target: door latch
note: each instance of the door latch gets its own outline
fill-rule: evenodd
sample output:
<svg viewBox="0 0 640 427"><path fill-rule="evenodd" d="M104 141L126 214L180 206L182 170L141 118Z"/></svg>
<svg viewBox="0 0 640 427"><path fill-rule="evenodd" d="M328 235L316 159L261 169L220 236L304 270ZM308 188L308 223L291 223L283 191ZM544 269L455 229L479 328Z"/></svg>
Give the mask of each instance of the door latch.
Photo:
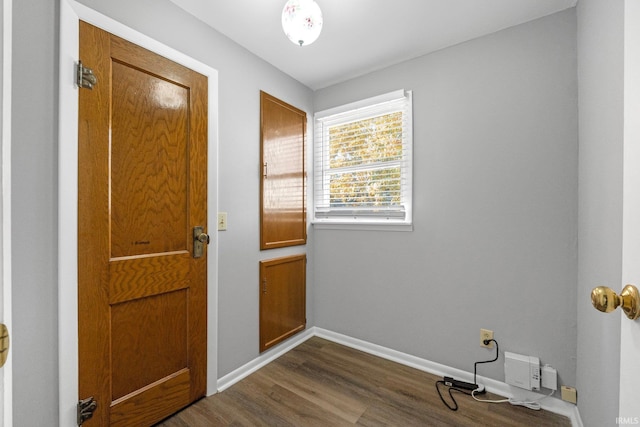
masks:
<svg viewBox="0 0 640 427"><path fill-rule="evenodd" d="M210 236L204 232L204 227L200 226L195 226L193 229L193 258L199 258L203 256L205 243L207 246L210 242Z"/></svg>

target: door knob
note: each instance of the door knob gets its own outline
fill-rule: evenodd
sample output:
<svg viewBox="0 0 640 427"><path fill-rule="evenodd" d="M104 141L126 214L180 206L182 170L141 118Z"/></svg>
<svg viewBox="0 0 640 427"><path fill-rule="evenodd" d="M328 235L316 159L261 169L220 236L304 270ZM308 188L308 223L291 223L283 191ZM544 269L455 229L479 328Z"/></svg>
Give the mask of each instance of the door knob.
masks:
<svg viewBox="0 0 640 427"><path fill-rule="evenodd" d="M204 252L204 246L210 244L210 236L204 232L204 227L200 226L193 227L193 258L199 258L203 256Z"/></svg>
<svg viewBox="0 0 640 427"><path fill-rule="evenodd" d="M208 245L210 242L210 237L208 234L204 233L200 233L196 238L199 242L204 243Z"/></svg>
<svg viewBox="0 0 640 427"><path fill-rule="evenodd" d="M619 296L611 289L604 286L600 286L593 289L591 293L591 298L593 306L598 310L607 313L614 311L620 305L625 314L629 319L634 320L640 317L640 294L634 285L628 284L623 289Z"/></svg>

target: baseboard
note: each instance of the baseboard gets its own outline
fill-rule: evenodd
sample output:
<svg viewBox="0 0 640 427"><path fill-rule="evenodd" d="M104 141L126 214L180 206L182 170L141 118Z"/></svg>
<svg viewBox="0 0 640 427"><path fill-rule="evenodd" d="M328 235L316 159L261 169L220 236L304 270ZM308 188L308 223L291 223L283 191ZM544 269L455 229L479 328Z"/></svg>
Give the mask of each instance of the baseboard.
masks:
<svg viewBox="0 0 640 427"><path fill-rule="evenodd" d="M472 373L417 357L375 344L317 327L312 327L293 337L282 345L260 356L223 377L218 380L218 391L222 391L294 348L311 337L315 336L389 360L439 376L448 376L469 382L474 381ZM542 396L538 393L530 392L487 377L477 376L478 383L483 384L487 391L508 398L516 398L520 400L538 399ZM584 427L577 406L553 397L543 399L540 403L543 409L569 418L573 427Z"/></svg>
<svg viewBox="0 0 640 427"><path fill-rule="evenodd" d="M320 328L314 327L314 335L370 354L439 376L447 376L469 382L473 382L473 373L465 371L417 357L365 341ZM540 394L520 389L487 377L477 376L478 383L483 384L487 391L508 398L514 397L520 400L540 398ZM577 406L553 397L543 399L540 403L543 409L566 417L570 419L573 427L583 427Z"/></svg>
<svg viewBox="0 0 640 427"><path fill-rule="evenodd" d="M295 335L274 348L266 351L256 358L217 380L217 389L219 393L276 359L315 335L315 328L309 328Z"/></svg>

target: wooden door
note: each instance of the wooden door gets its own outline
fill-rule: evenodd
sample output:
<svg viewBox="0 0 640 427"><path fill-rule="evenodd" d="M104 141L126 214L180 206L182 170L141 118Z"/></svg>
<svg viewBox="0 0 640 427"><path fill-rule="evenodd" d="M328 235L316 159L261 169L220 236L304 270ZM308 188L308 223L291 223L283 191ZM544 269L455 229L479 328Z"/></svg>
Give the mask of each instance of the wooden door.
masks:
<svg viewBox="0 0 640 427"><path fill-rule="evenodd" d="M94 89L79 89L79 228L78 232L79 376L79 395L81 399L93 396L98 404L95 414L85 425L151 425L206 394L206 244L202 258L194 258L194 226L206 227L207 139L207 81L206 77L88 24L80 22L80 57L84 66L91 68L98 81Z"/></svg>
<svg viewBox="0 0 640 427"><path fill-rule="evenodd" d="M306 209L305 198L306 188L305 155L306 113L266 93L261 91L261 162L262 166L260 216L260 249L267 249L306 244Z"/></svg>
<svg viewBox="0 0 640 427"><path fill-rule="evenodd" d="M302 254L268 260L260 261L260 353L280 342L305 329L306 325L306 255Z"/></svg>

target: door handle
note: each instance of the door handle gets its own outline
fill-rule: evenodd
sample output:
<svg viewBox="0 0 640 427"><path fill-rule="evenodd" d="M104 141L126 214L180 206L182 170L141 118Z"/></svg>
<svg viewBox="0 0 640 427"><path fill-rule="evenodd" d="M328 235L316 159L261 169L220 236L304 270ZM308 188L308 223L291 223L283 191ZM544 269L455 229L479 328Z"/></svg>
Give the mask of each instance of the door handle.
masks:
<svg viewBox="0 0 640 427"><path fill-rule="evenodd" d="M210 237L208 234L201 232L203 233L197 234L199 235L195 238L201 243L206 244L208 245L210 242Z"/></svg>
<svg viewBox="0 0 640 427"><path fill-rule="evenodd" d="M193 258L199 258L203 256L204 250L204 246L210 244L210 236L204 232L204 227L200 226L195 226L193 229Z"/></svg>
<svg viewBox="0 0 640 427"><path fill-rule="evenodd" d="M600 286L593 289L591 293L591 298L593 306L598 310L607 313L614 311L619 305L625 314L629 319L634 320L640 317L640 294L638 290L634 285L628 284L623 289L619 296L611 289L604 286Z"/></svg>

